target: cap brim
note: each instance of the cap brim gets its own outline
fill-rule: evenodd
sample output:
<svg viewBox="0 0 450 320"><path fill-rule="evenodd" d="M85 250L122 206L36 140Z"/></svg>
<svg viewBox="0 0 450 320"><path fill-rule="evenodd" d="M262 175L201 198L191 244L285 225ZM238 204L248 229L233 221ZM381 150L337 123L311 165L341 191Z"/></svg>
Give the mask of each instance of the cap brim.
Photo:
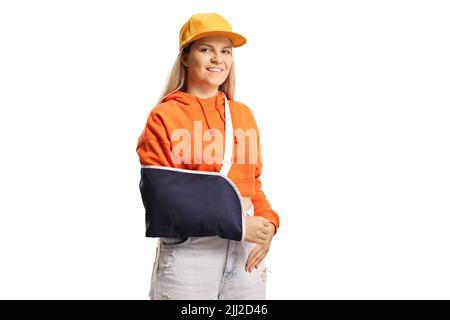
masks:
<svg viewBox="0 0 450 320"><path fill-rule="evenodd" d="M208 31L196 35L196 36L188 40L181 46L180 50L182 49L188 44L193 41L209 36L222 36L226 37L230 39L233 47L240 47L244 45L247 41L245 37L239 33L227 31Z"/></svg>

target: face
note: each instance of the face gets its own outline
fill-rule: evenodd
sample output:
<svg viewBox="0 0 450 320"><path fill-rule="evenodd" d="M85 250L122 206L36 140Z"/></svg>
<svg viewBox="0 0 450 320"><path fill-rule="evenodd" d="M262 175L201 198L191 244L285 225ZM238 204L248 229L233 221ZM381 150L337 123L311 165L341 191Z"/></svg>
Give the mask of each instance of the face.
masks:
<svg viewBox="0 0 450 320"><path fill-rule="evenodd" d="M224 37L210 36L194 41L188 55L183 57L182 64L187 67L188 78L189 84L204 87L209 87L211 88L220 86L228 77L232 63L232 48L230 39Z"/></svg>

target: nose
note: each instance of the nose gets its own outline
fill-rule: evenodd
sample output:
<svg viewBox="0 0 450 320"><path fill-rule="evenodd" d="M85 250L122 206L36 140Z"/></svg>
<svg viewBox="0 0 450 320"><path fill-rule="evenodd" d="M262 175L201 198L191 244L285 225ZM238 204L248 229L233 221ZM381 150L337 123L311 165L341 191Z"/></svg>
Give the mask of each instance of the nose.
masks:
<svg viewBox="0 0 450 320"><path fill-rule="evenodd" d="M218 56L218 54L214 54L211 59L212 62L219 63L220 62Z"/></svg>

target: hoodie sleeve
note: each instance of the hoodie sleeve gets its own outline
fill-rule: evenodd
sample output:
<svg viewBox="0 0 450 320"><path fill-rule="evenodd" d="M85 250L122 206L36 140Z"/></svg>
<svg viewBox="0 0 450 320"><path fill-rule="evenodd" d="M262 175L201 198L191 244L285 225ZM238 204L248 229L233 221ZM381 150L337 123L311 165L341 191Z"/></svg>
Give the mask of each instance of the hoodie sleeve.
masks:
<svg viewBox="0 0 450 320"><path fill-rule="evenodd" d="M260 178L262 173L263 166L262 157L260 138L260 134L255 120L255 126L257 130L258 136L257 140L258 144L258 160L255 171L255 195L251 197L252 202L254 206L254 216L262 216L270 220L270 221L275 227L275 231L274 235L276 234L279 227L280 221L278 214L273 210L271 206L262 189L262 183Z"/></svg>
<svg viewBox="0 0 450 320"><path fill-rule="evenodd" d="M154 108L150 113L147 119L147 122L144 129L138 139L136 150L137 154L138 154L141 165L158 165L162 166L177 167L173 160L170 143L166 129L162 117Z"/></svg>

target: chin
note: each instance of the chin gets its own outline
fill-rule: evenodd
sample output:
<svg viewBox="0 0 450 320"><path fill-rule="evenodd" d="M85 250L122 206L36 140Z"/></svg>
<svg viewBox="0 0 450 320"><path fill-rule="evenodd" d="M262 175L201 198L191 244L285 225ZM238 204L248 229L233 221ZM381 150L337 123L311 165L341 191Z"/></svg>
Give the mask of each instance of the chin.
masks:
<svg viewBox="0 0 450 320"><path fill-rule="evenodd" d="M208 77L204 80L208 83L212 85L221 85L224 81L225 83L226 77L222 79L223 78L214 78Z"/></svg>
<svg viewBox="0 0 450 320"><path fill-rule="evenodd" d="M224 81L218 81L216 82L208 82L208 84L212 87L217 87L221 85L221 83L222 85Z"/></svg>

